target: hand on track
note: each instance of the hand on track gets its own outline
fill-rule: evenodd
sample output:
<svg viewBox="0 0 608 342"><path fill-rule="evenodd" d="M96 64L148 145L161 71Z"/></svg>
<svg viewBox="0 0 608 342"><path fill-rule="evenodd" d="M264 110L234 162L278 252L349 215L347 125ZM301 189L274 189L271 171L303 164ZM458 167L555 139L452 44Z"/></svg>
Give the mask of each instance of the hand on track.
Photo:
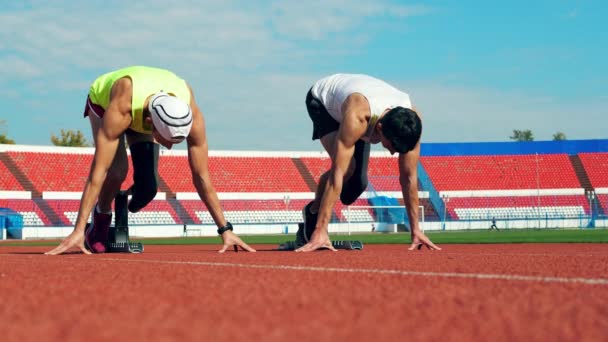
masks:
<svg viewBox="0 0 608 342"><path fill-rule="evenodd" d="M239 252L238 251L239 246L242 250L250 252L256 252L256 250L251 247L240 239L236 234L229 230L227 230L221 235L223 242L223 247L217 252L222 253L227 252L228 248L233 247L235 252Z"/></svg>
<svg viewBox="0 0 608 342"><path fill-rule="evenodd" d="M435 245L422 231L418 231L418 232L413 233L412 243L408 249L409 251L417 249L420 250L424 245L427 249L432 250L441 250L441 248Z"/></svg>
<svg viewBox="0 0 608 342"><path fill-rule="evenodd" d="M335 252L337 251L333 246L329 237L327 233L322 233L318 230L314 231L308 243L294 251L299 252L309 252L324 248L328 249Z"/></svg>
<svg viewBox="0 0 608 342"><path fill-rule="evenodd" d="M73 231L70 235L65 238L60 244L60 245L49 251L44 254L49 255L56 255L61 254L73 248L78 248L82 253L87 254L93 254L89 250L85 248L84 241L84 232Z"/></svg>

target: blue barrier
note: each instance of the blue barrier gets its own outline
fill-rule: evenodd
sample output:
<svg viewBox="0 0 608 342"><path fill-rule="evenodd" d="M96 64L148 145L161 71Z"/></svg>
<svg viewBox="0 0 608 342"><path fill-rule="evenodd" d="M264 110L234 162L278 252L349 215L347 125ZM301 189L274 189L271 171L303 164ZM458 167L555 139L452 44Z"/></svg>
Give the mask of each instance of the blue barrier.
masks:
<svg viewBox="0 0 608 342"><path fill-rule="evenodd" d="M384 196L378 196L367 199L371 206L399 206L399 208L374 208L374 213L378 221L382 223L401 223L405 222L406 216L405 210L399 203L397 199L395 198Z"/></svg>
<svg viewBox="0 0 608 342"><path fill-rule="evenodd" d="M9 208L0 208L0 229L7 229L7 235L16 238L21 238L24 224L22 215L14 210Z"/></svg>
<svg viewBox="0 0 608 342"><path fill-rule="evenodd" d="M428 174L420 162L418 162L417 169L418 179L421 185L423 191L427 191L429 194L429 200L435 211L438 215L441 220L445 222L446 219L445 214L445 204L433 184Z"/></svg>
<svg viewBox="0 0 608 342"><path fill-rule="evenodd" d="M605 152L608 151L608 139L594 139L590 140L541 141L523 142L483 142L473 143L469 142L465 143L421 143L421 156L459 156L482 155L522 155L539 153L540 154L567 154L572 155L580 153Z"/></svg>

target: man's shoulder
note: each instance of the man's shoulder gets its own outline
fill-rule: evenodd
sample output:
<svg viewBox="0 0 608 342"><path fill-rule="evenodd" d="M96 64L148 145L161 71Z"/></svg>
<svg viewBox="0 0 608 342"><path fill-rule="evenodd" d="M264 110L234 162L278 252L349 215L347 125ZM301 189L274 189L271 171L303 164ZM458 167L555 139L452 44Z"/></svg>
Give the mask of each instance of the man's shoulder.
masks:
<svg viewBox="0 0 608 342"><path fill-rule="evenodd" d="M131 97L133 93L133 84L130 78L125 76L115 81L112 87L110 99L112 100L120 98L126 99Z"/></svg>
<svg viewBox="0 0 608 342"><path fill-rule="evenodd" d="M342 110L345 115L348 113L354 114L356 117L361 118L369 117L371 112L368 100L363 94L359 93L351 93L346 99L343 104Z"/></svg>
<svg viewBox="0 0 608 342"><path fill-rule="evenodd" d="M126 76L124 76L115 81L113 88L115 88L118 90L132 90L133 83L130 77Z"/></svg>
<svg viewBox="0 0 608 342"><path fill-rule="evenodd" d="M355 92L348 95L343 105L350 107L348 108L364 109L368 109L369 111L369 104L368 100L362 93Z"/></svg>

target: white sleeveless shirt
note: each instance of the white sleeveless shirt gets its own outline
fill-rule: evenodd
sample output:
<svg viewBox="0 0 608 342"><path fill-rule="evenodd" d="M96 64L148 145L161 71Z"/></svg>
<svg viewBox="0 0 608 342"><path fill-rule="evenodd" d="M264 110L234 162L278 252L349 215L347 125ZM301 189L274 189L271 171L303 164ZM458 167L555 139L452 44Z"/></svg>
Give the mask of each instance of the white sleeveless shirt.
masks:
<svg viewBox="0 0 608 342"><path fill-rule="evenodd" d="M342 106L345 100L353 93L360 93L367 99L371 112L371 116L366 134L360 139L374 143L379 142L379 137L372 137L374 132L374 128L379 118L386 109L391 109L398 106L411 109L411 101L408 94L399 90L385 82L376 78L367 75L359 74L335 74L319 80L312 86L311 90L312 96L319 100L324 106L328 112L337 122L342 123L343 119Z"/></svg>

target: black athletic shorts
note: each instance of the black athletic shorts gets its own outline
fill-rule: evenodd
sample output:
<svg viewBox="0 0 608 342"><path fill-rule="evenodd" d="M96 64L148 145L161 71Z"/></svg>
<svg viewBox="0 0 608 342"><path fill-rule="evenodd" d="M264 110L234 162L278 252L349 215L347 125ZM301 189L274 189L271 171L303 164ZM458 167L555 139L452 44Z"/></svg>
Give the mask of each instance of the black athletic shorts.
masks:
<svg viewBox="0 0 608 342"><path fill-rule="evenodd" d="M306 97L306 105L308 113L313 123L313 131L312 140L316 140L319 139L327 134L338 130L340 124L330 115L322 103L317 99L313 95L310 89Z"/></svg>

